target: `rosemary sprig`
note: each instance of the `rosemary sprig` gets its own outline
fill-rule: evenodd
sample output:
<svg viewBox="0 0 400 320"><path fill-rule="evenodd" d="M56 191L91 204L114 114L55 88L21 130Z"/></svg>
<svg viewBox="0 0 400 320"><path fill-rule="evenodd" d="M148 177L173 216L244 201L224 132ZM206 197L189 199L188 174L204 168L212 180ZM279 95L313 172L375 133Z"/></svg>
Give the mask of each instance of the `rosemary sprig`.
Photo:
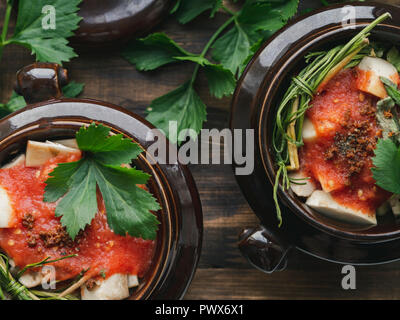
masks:
<svg viewBox="0 0 400 320"><path fill-rule="evenodd" d="M368 55L368 51L361 50L369 45L368 37L372 29L377 25L391 16L388 12L379 17L360 32L346 44L338 46L326 52L322 52L312 53L305 57L308 64L292 81L281 102L277 109L272 142L277 168L275 183L273 191L273 197L275 204L280 227L282 223L281 212L277 194L280 185L283 191L290 189L291 180L288 175L288 171L298 169L298 167L293 167L293 159L297 158L292 152L297 152L297 148L303 146L302 134L302 130L305 112L311 107L309 104L316 93L318 93L329 80L342 69L350 65L355 66L352 61L356 60L360 61L362 57Z"/></svg>
<svg viewBox="0 0 400 320"><path fill-rule="evenodd" d="M50 257L48 257L41 261L36 263L26 265L21 271L19 271L16 277L18 279L29 269L35 268L43 266L47 264L54 263L59 261L77 256L77 254L74 254L66 256L53 260L49 260L52 258Z"/></svg>
<svg viewBox="0 0 400 320"><path fill-rule="evenodd" d="M37 296L32 293L24 286L14 279L10 272L9 268L9 264L8 257L3 254L0 254L0 288L1 288L12 297L21 300L41 300ZM3 292L3 296L5 300L5 296Z"/></svg>
<svg viewBox="0 0 400 320"><path fill-rule="evenodd" d="M38 290L30 290L17 281L28 269L39 267L48 264L63 260L69 258L77 256L76 254L71 255L67 256L57 259L53 260L49 257L39 262L27 265L17 274L16 278L13 277L10 271L9 264L9 258L5 255L0 253L0 300L4 300L7 298L6 295L10 295L13 298L20 300L77 300L78 298L70 294L60 298L58 293L42 291Z"/></svg>

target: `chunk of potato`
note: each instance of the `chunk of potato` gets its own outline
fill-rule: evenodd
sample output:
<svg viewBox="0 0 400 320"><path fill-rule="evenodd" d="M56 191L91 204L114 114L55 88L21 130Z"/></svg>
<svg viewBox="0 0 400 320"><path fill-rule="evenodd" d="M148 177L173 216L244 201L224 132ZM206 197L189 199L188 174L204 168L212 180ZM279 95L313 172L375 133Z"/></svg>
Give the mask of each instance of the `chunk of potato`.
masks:
<svg viewBox="0 0 400 320"><path fill-rule="evenodd" d="M120 300L129 297L128 276L121 274L115 274L104 280L97 281L95 287L89 290L86 285L86 284L81 287L81 300Z"/></svg>
<svg viewBox="0 0 400 320"><path fill-rule="evenodd" d="M80 150L79 150L55 143L47 143L32 141L28 141L27 145L26 154L26 159L25 163L27 167L38 167L45 164L48 160L58 155L63 154L76 153L80 153Z"/></svg>
<svg viewBox="0 0 400 320"><path fill-rule="evenodd" d="M335 219L359 225L377 225L376 214L371 215L371 214L353 209L340 204L335 200L333 198L330 193L325 192L320 190L316 190L310 195L305 204L319 212L328 216Z"/></svg>
<svg viewBox="0 0 400 320"><path fill-rule="evenodd" d="M3 188L0 185L0 228L10 228L15 227L15 223L13 220L14 214L14 210L12 202L8 194L7 190Z"/></svg>

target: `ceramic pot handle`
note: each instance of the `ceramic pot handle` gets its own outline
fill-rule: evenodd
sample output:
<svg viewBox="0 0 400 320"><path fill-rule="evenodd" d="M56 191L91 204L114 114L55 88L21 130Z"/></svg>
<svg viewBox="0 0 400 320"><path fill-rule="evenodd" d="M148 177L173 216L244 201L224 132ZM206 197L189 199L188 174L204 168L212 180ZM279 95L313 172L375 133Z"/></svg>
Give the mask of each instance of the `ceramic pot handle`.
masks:
<svg viewBox="0 0 400 320"><path fill-rule="evenodd" d="M239 236L239 248L241 252L253 266L262 271L267 273L271 273L275 271L280 271L285 269L287 265L287 254L291 247L283 241L274 233L268 230L263 226L259 226L255 228L247 228L243 230Z"/></svg>
<svg viewBox="0 0 400 320"><path fill-rule="evenodd" d="M62 95L62 86L68 83L68 79L67 70L57 64L37 62L20 69L17 73L17 78L15 86L15 91L19 94L23 96L28 104L34 103L47 100L60 98Z"/></svg>

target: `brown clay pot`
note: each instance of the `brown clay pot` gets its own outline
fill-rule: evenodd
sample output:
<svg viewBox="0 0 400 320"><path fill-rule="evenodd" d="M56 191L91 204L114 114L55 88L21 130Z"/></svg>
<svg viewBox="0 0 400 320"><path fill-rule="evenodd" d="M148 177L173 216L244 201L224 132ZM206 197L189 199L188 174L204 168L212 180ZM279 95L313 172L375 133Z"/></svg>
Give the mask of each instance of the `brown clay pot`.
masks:
<svg viewBox="0 0 400 320"><path fill-rule="evenodd" d="M366 229L332 220L309 208L290 191L286 193L279 189L279 197L283 211L283 224L279 229L272 194L272 188L275 179L276 169L271 147L272 128L277 106L291 79L295 75L304 67L304 56L310 52L323 50L347 41L373 20L385 12L391 13L393 18L386 21L378 26L372 31L371 40L378 40L395 44L400 44L400 8L383 4L363 2L350 4L355 8L356 22L353 28L343 27L341 22L345 14L344 4L324 8L294 20L272 37L256 54L247 67L239 82L233 98L231 110L231 129L254 129L256 138L255 147L255 170L251 176L236 176L244 194L261 222L261 226L244 230L240 236L239 247L252 264L266 272L283 269L288 251L294 248L325 260L342 263L359 264L374 264L392 261L400 258L400 225L393 220L380 221L378 226Z"/></svg>
<svg viewBox="0 0 400 320"><path fill-rule="evenodd" d="M104 47L109 48L121 45L133 37L142 36L158 25L169 12L174 1L170 0L114 0L110 1L98 0L83 0L80 6L79 15L83 18L75 35L71 40L73 45L79 48L95 48Z"/></svg>
<svg viewBox="0 0 400 320"><path fill-rule="evenodd" d="M110 127L112 133L121 133L141 146L144 151L138 158L134 165L152 175L149 185L150 190L158 200L162 208L157 214L160 223L157 239L157 246L151 267L145 276L142 284L134 293L131 299L179 299L183 297L193 277L200 255L203 229L201 204L195 184L188 168L178 163L171 163L166 159L164 164L152 164L147 155L146 150L150 144L146 139L147 134L154 127L145 120L125 109L106 102L84 99L65 99L61 97L61 85L67 81L67 72L57 64L35 63L19 71L17 75L16 91L24 95L26 101L34 103L0 120L0 163L5 163L18 153L24 151L28 139L42 141L53 139L74 137L77 130L82 126L94 122ZM47 101L37 102L46 98Z"/></svg>

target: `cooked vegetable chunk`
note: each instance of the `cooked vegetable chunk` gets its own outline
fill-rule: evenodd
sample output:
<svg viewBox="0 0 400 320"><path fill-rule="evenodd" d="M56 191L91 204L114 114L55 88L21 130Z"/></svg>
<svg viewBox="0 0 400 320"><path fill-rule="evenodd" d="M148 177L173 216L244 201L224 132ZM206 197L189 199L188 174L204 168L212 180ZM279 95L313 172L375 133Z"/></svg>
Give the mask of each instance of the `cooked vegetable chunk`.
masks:
<svg viewBox="0 0 400 320"><path fill-rule="evenodd" d="M128 275L128 287L131 288L138 286L139 284L138 276L136 275Z"/></svg>
<svg viewBox="0 0 400 320"><path fill-rule="evenodd" d="M88 289L86 284L81 287L81 296L82 300L118 300L127 298L129 296L128 279L128 275L115 274L104 280L95 281L97 282L94 288Z"/></svg>
<svg viewBox="0 0 400 320"><path fill-rule="evenodd" d="M7 192L4 188L0 187L0 228L10 228L14 227L13 222L14 211L11 200Z"/></svg>
<svg viewBox="0 0 400 320"><path fill-rule="evenodd" d="M47 142L52 142L50 143L60 144L70 148L79 149L76 139L60 139L62 140L46 141Z"/></svg>
<svg viewBox="0 0 400 320"><path fill-rule="evenodd" d="M400 215L400 195L394 195L389 201L392 211L395 217L399 217Z"/></svg>
<svg viewBox="0 0 400 320"><path fill-rule="evenodd" d="M80 151L76 149L67 147L63 145L49 142L47 143L32 141L28 141L27 145L26 156L26 163L25 163L27 167L37 167L42 165L46 163L47 161L55 156L62 154L76 153L80 153Z"/></svg>
<svg viewBox="0 0 400 320"><path fill-rule="evenodd" d="M360 63L357 68L358 71L357 86L359 90L369 93L382 99L388 96L385 87L379 77L384 77L389 79L397 85L400 83L400 79L396 68L390 63L386 60L374 57L364 57Z"/></svg>
<svg viewBox="0 0 400 320"><path fill-rule="evenodd" d="M289 178L295 182L291 182L291 188L294 193L298 196L303 197L309 197L316 188L315 185L304 173L300 172L294 172L289 174ZM305 180L300 180L303 179Z"/></svg>
<svg viewBox="0 0 400 320"><path fill-rule="evenodd" d="M37 286L41 284L43 278L41 274L36 272L26 272L19 278L19 282L28 288L32 288Z"/></svg>
<svg viewBox="0 0 400 320"><path fill-rule="evenodd" d="M303 125L302 133L302 137L304 141L310 141L314 140L317 136L317 133L315 128L314 125L309 118L305 117Z"/></svg>
<svg viewBox="0 0 400 320"><path fill-rule="evenodd" d="M317 190L312 193L312 195L307 199L306 204L317 211L333 218L351 223L363 225L376 225L377 223L375 214L373 215L344 206L340 204L335 200L333 198L330 193L325 192L320 190Z"/></svg>

